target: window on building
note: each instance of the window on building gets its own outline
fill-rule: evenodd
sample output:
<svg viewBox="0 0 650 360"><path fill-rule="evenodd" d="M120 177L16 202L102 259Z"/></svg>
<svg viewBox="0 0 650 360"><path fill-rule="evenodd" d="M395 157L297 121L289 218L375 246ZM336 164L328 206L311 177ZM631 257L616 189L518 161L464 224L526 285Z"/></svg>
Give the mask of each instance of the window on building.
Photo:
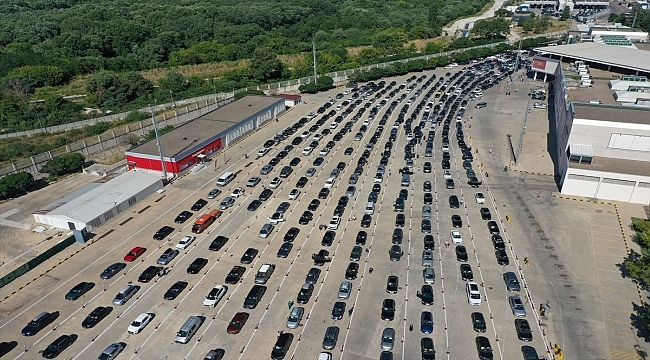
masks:
<svg viewBox="0 0 650 360"><path fill-rule="evenodd" d="M616 133L612 133L610 139L609 145L608 146L609 148L650 152L650 136L636 135L624 134Z"/></svg>
<svg viewBox="0 0 650 360"><path fill-rule="evenodd" d="M118 214L121 212L121 205L117 205L116 209Z"/></svg>
<svg viewBox="0 0 650 360"><path fill-rule="evenodd" d="M570 174L566 177L569 179L574 180L586 181L593 182L599 182L601 178L597 177L584 175L574 174Z"/></svg>
<svg viewBox="0 0 650 360"><path fill-rule="evenodd" d="M101 222L99 218L96 218L89 222L89 225L93 228L99 227L101 224Z"/></svg>
<svg viewBox="0 0 650 360"><path fill-rule="evenodd" d="M639 188L650 188L650 183L644 182L639 182L638 185Z"/></svg>
<svg viewBox="0 0 650 360"><path fill-rule="evenodd" d="M602 184L607 184L620 185L627 186L635 186L636 182L634 181L625 180L609 178L603 178Z"/></svg>
<svg viewBox="0 0 650 360"><path fill-rule="evenodd" d="M129 198L128 201L129 206L132 206L136 203L136 199L134 195L133 197Z"/></svg>
<svg viewBox="0 0 650 360"><path fill-rule="evenodd" d="M105 213L104 212L104 217L105 221L106 221L113 217L114 216L113 211L114 210L111 210L109 211Z"/></svg>

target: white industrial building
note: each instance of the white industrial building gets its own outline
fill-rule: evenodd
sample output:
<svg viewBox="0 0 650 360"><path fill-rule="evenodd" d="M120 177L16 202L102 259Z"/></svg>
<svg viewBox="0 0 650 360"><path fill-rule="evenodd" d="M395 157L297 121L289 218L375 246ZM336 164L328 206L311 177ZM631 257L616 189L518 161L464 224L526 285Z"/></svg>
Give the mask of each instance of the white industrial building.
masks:
<svg viewBox="0 0 650 360"><path fill-rule="evenodd" d="M161 177L143 171L130 171L116 176L110 175L71 194L46 207L33 215L36 222L60 229L71 230L85 230L90 231L138 203L164 186Z"/></svg>

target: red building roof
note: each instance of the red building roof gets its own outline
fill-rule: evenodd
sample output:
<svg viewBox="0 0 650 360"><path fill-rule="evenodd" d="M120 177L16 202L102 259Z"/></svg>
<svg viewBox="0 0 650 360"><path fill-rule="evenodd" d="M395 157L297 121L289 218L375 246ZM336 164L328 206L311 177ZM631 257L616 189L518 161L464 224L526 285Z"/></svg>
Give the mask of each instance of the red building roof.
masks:
<svg viewBox="0 0 650 360"><path fill-rule="evenodd" d="M296 100L301 99L301 96L299 95L284 94L280 94L276 96L289 100Z"/></svg>

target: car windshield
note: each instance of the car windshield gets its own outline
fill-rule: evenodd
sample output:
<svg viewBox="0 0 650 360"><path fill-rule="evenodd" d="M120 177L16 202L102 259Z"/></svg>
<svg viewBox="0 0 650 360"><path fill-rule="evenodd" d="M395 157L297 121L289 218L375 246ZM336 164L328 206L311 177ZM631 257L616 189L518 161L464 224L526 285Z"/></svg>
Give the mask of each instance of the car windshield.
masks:
<svg viewBox="0 0 650 360"><path fill-rule="evenodd" d="M136 320L137 321L133 321L131 325L132 326L137 327L141 326L141 322L140 322Z"/></svg>
<svg viewBox="0 0 650 360"><path fill-rule="evenodd" d="M124 299L124 295L121 293L119 293L116 297L115 299L117 300L121 300Z"/></svg>

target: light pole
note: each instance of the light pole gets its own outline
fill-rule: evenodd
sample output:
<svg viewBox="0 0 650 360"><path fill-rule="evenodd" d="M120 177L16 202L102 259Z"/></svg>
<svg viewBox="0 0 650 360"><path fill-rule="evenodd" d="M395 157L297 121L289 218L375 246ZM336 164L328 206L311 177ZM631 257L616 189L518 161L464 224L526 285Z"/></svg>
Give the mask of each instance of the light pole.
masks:
<svg viewBox="0 0 650 360"><path fill-rule="evenodd" d="M157 127L154 110L151 106L151 104L149 104L149 105L151 112L153 125L157 144L158 149L160 157L162 173L162 176L165 182L167 179L167 175L164 158L163 150L161 141ZM155 104L157 103L156 99L155 101L154 99Z"/></svg>
<svg viewBox="0 0 650 360"><path fill-rule="evenodd" d="M171 100L172 101L172 105L175 109L176 106L173 96L171 88L169 91Z"/></svg>

